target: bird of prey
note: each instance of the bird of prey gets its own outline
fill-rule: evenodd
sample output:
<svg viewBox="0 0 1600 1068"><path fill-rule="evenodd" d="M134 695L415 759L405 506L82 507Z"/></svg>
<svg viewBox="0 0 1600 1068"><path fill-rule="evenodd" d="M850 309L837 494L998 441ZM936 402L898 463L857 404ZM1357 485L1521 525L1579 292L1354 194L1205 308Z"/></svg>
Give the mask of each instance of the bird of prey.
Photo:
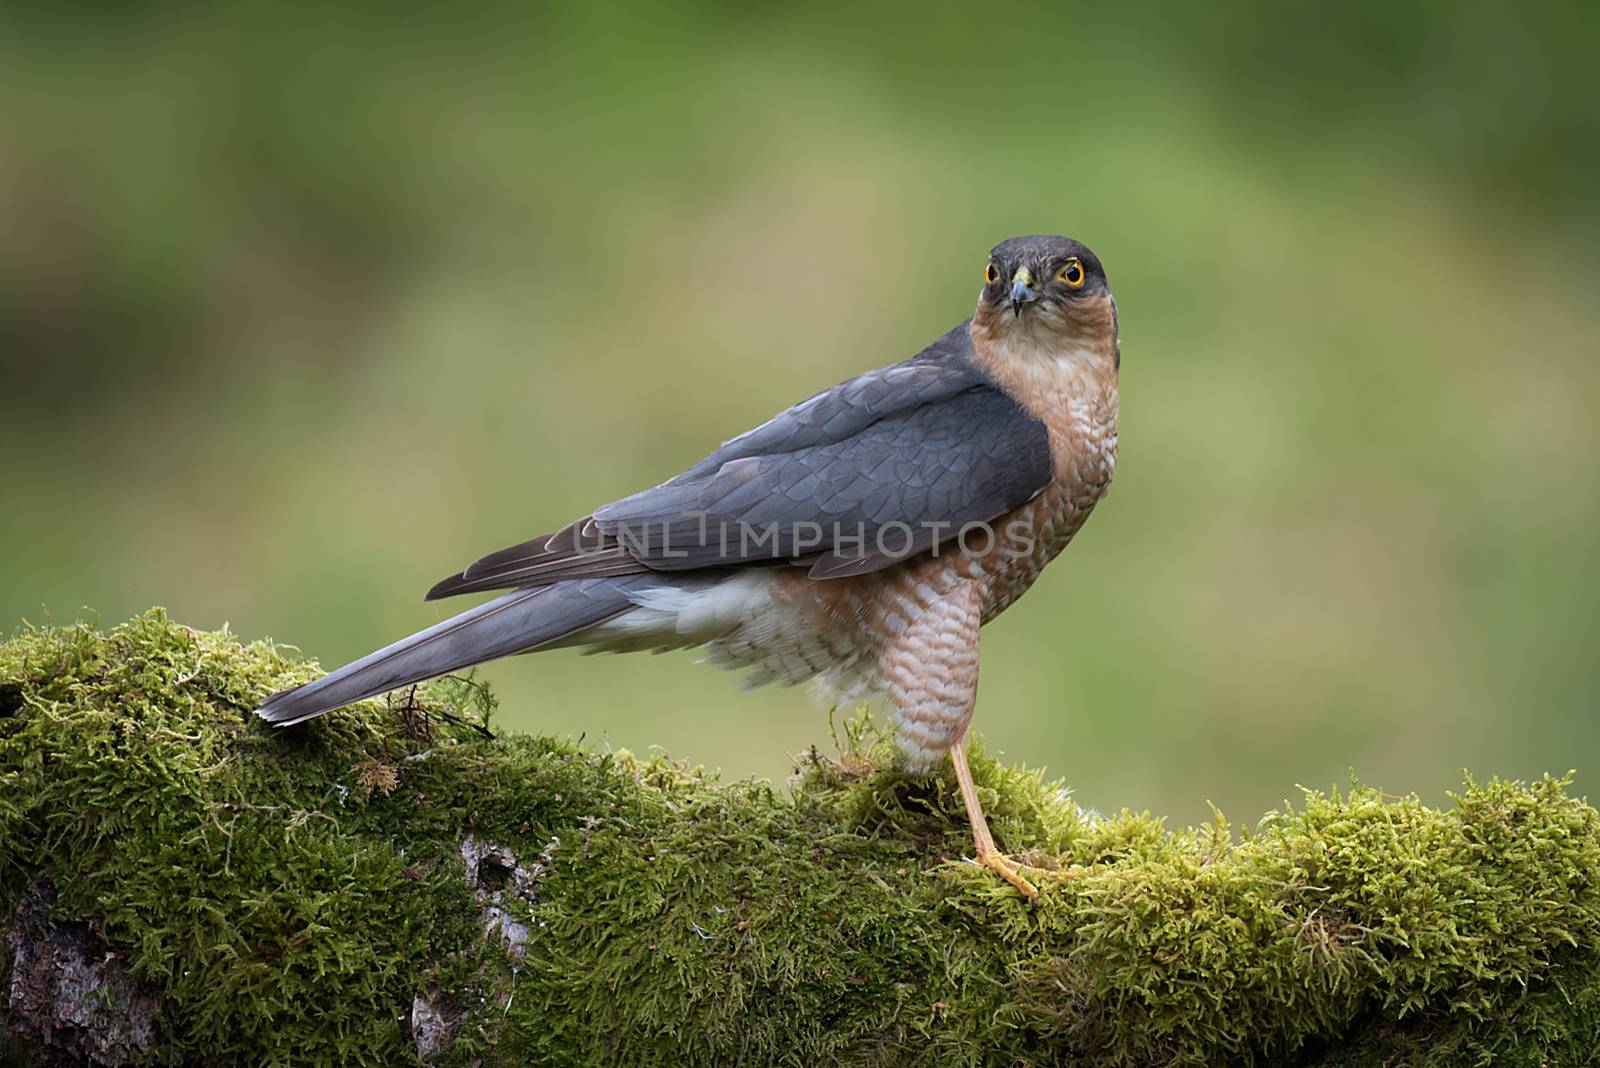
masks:
<svg viewBox="0 0 1600 1068"><path fill-rule="evenodd" d="M668 482L602 506L562 528L486 556L433 586L427 599L485 591L511 591L263 703L257 714L284 727L386 691L503 656L569 645L616 651L705 647L709 662L750 671L750 683L815 681L838 702L879 698L892 713L906 771L928 774L949 752L974 833L976 858L1032 899L1037 891L992 840L974 789L963 743L976 703L980 627L1017 600L1081 527L1113 478L1117 448L1119 348L1117 311L1099 259L1083 244L1059 236L1008 239L991 250L975 313L909 360L861 375L807 399L724 445Z"/></svg>

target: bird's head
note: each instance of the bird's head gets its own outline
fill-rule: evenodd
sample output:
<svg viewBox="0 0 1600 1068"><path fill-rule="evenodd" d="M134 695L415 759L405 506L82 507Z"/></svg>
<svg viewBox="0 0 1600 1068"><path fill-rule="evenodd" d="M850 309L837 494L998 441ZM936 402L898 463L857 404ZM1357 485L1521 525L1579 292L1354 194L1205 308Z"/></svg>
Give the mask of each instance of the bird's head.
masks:
<svg viewBox="0 0 1600 1068"><path fill-rule="evenodd" d="M1116 312L1103 269L1097 256L1079 241L1057 236L1033 236L1012 238L994 247L984 269L983 284L973 325L995 341L1026 341L1055 349L1116 345Z"/></svg>

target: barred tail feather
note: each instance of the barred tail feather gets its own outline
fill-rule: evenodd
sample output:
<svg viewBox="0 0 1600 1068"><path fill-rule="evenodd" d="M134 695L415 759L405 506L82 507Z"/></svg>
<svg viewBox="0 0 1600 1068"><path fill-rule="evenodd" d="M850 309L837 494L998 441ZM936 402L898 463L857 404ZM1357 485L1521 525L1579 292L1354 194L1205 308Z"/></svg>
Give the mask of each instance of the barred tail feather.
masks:
<svg viewBox="0 0 1600 1068"><path fill-rule="evenodd" d="M547 646L629 611L640 588L658 582L646 576L578 580L514 591L401 640L338 669L313 682L271 696L255 713L276 726L288 726L376 695L486 661Z"/></svg>

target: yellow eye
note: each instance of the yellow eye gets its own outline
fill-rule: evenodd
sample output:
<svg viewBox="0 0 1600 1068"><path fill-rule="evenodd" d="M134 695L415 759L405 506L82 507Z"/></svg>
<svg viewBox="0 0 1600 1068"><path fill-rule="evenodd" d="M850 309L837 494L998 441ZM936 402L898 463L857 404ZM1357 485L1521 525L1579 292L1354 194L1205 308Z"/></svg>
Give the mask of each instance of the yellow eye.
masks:
<svg viewBox="0 0 1600 1068"><path fill-rule="evenodd" d="M1057 274L1057 279L1070 288L1078 288L1082 286L1085 280L1085 273L1080 260L1072 259Z"/></svg>
<svg viewBox="0 0 1600 1068"><path fill-rule="evenodd" d="M984 280L987 285L995 285L1000 281L1001 275L995 263L991 260L986 266L984 274Z"/></svg>

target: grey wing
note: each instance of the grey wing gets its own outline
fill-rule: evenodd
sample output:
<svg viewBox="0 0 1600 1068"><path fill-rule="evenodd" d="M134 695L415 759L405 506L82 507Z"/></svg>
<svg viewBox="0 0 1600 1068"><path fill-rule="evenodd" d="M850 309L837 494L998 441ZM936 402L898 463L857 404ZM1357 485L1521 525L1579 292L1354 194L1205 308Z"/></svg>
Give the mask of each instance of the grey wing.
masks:
<svg viewBox="0 0 1600 1068"><path fill-rule="evenodd" d="M598 509L569 526L485 557L433 587L428 598L584 577L805 561L818 578L875 570L927 548L967 523L987 521L1026 502L1046 484L1052 472L1048 436L1044 427L971 365L965 322L912 360L860 376L806 400L725 445L669 482Z"/></svg>
<svg viewBox="0 0 1600 1068"><path fill-rule="evenodd" d="M756 428L731 440L665 485L675 485L700 480L716 473L723 465L739 459L789 451L841 441L888 416L947 399L972 386L986 383L967 358L970 348L967 322L961 323L913 359L857 376L795 405Z"/></svg>
<svg viewBox="0 0 1600 1068"><path fill-rule="evenodd" d="M652 570L671 571L775 562L809 562L814 578L834 577L880 569L956 536L964 525L989 521L1029 501L1052 476L1049 442L1045 426L994 386L979 382L942 399L889 414L846 436L786 450L737 456L704 476L679 479L596 510L593 526Z"/></svg>

